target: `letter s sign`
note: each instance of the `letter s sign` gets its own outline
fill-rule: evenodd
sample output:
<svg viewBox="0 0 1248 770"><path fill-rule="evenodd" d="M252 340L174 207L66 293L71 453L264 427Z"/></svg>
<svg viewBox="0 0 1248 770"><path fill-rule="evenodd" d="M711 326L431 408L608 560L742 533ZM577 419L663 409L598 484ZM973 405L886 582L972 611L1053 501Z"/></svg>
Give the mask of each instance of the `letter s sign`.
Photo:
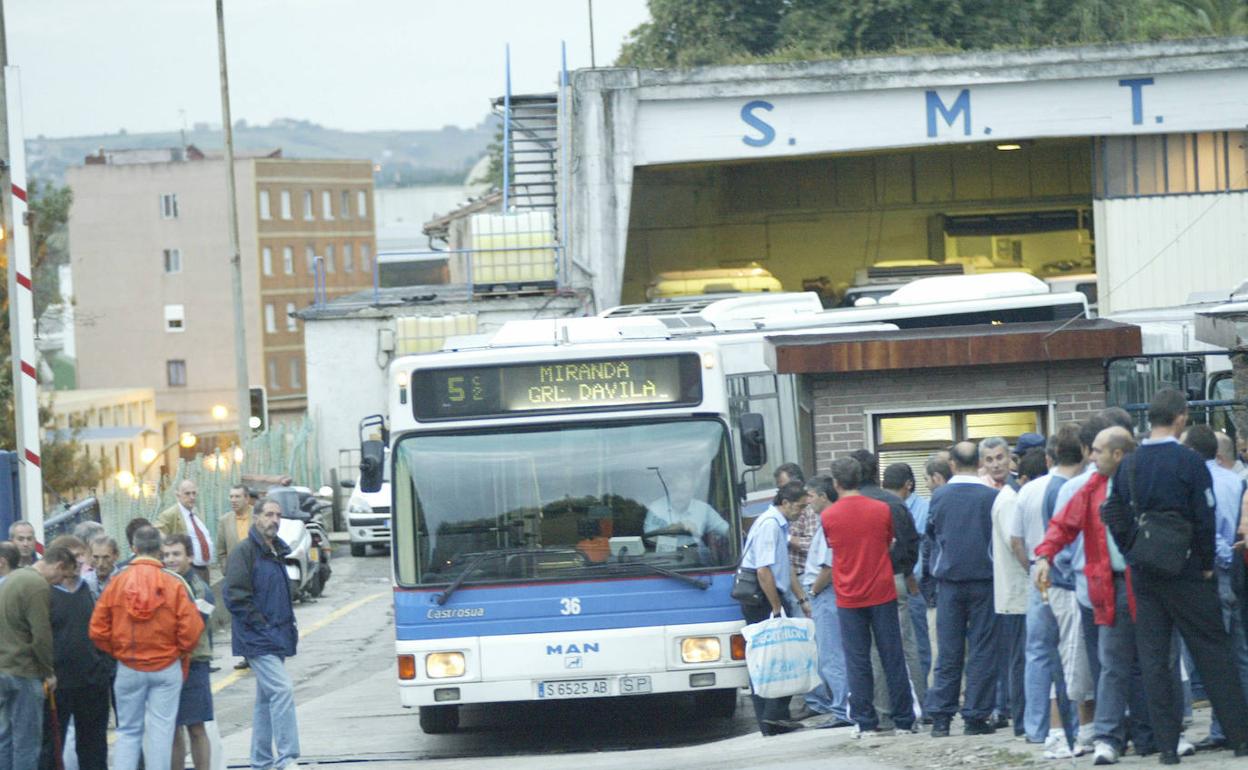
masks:
<svg viewBox="0 0 1248 770"><path fill-rule="evenodd" d="M741 109L740 114L742 121L758 132L759 136L744 135L741 140L747 145L753 147L763 147L768 145L775 139L775 129L761 118L756 115L755 111L761 109L768 111L774 110L774 105L764 100L753 100L745 104Z"/></svg>

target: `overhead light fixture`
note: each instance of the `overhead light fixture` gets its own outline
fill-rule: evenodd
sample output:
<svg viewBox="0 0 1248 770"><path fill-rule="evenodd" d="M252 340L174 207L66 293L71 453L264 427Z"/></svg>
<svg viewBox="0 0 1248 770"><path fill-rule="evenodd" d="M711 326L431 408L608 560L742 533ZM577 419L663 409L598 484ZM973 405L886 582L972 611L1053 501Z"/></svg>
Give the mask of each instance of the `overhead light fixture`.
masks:
<svg viewBox="0 0 1248 770"><path fill-rule="evenodd" d="M1022 145L1017 143L1004 143L996 145L996 149L999 151L1014 151L1022 149Z"/></svg>

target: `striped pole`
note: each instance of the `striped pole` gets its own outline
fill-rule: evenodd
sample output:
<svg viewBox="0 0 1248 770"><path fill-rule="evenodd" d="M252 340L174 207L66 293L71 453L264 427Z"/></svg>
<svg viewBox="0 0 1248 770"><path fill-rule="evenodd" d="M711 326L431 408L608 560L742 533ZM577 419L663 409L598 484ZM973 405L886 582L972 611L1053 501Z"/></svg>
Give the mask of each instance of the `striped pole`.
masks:
<svg viewBox="0 0 1248 770"><path fill-rule="evenodd" d="M6 234L6 249L9 263L8 278L11 348L17 448L21 466L21 488L24 519L34 526L37 542L43 542L43 501L38 408L37 353L35 346L31 255L26 184L26 166L21 106L20 69L6 66L5 70L9 160L11 189L9 198L11 231Z"/></svg>

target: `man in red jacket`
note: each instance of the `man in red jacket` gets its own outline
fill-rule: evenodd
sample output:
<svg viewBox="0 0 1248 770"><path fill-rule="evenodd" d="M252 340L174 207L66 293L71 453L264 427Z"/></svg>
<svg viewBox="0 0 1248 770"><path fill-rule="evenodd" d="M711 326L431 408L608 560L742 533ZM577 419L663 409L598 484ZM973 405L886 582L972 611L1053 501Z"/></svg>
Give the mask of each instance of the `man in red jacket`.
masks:
<svg viewBox="0 0 1248 770"><path fill-rule="evenodd" d="M1151 753L1155 749L1141 682L1133 681L1132 670L1138 668L1133 618L1134 602L1127 579L1125 558L1100 519L1100 508L1107 496L1109 481L1126 455L1135 449L1134 439L1123 427L1114 426L1100 431L1093 442L1091 457L1097 471L1063 509L1052 517L1043 541L1036 549L1036 585L1042 591L1047 590L1050 562L1058 553L1082 533L1087 561L1085 571L1096 624L1103 627L1098 637L1098 654L1101 664L1094 719L1094 763L1100 765L1115 764L1125 749L1128 732L1126 718L1129 705L1132 723L1130 732L1138 753Z"/></svg>
<svg viewBox="0 0 1248 770"><path fill-rule="evenodd" d="M152 745L165 748L145 758L146 770L169 770L175 722L185 668L203 630L203 622L183 580L164 570L160 558L162 536L154 527L144 526L134 533L133 546L136 556L127 568L111 580L96 604L89 628L90 640L119 664L114 686L118 723L113 766L115 770L135 770L141 754L146 721Z"/></svg>

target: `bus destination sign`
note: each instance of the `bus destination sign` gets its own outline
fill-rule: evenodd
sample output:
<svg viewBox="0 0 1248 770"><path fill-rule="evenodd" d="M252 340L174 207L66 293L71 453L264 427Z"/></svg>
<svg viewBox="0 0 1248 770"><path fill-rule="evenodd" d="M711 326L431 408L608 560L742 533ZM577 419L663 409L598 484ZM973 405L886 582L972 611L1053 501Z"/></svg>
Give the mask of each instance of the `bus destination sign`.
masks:
<svg viewBox="0 0 1248 770"><path fill-rule="evenodd" d="M526 364L417 370L412 372L411 382L414 417L423 421L526 414L572 410L698 405L702 399L699 358L696 353L674 355L555 361Z"/></svg>

